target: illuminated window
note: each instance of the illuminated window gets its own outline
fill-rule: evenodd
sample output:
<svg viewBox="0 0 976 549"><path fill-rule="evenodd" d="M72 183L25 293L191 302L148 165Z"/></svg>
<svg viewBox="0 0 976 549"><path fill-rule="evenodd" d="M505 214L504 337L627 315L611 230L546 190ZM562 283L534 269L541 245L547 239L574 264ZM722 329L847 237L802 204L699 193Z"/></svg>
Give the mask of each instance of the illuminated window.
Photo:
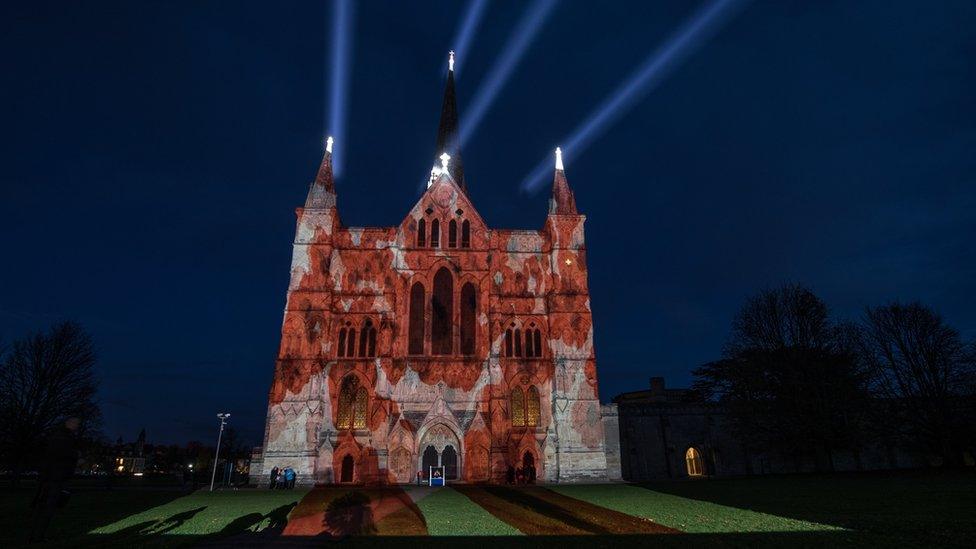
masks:
<svg viewBox="0 0 976 549"><path fill-rule="evenodd" d="M535 386L529 386L526 396L526 426L538 426L540 422L540 398L539 393Z"/></svg>
<svg viewBox="0 0 976 549"><path fill-rule="evenodd" d="M463 220L461 227L461 248L470 248L470 224L468 220Z"/></svg>
<svg viewBox="0 0 976 549"><path fill-rule="evenodd" d="M438 219L434 219L431 223L431 227L430 242L431 247L436 248L440 247L440 228Z"/></svg>
<svg viewBox="0 0 976 549"><path fill-rule="evenodd" d="M704 474L703 462L700 453L694 448L688 448L685 455L688 476L700 476Z"/></svg>
<svg viewBox="0 0 976 549"><path fill-rule="evenodd" d="M512 425L515 427L525 426L525 399L521 388L517 387L512 391L511 398L511 411Z"/></svg>
<svg viewBox="0 0 976 549"><path fill-rule="evenodd" d="M368 393L365 387L359 387L356 396L354 419L354 423L353 427L357 429L362 429L366 428L366 424L368 404Z"/></svg>
<svg viewBox="0 0 976 549"><path fill-rule="evenodd" d="M366 417L368 406L368 392L365 387L360 386L358 378L350 374L342 382L338 401L339 407L336 424L337 429L366 428Z"/></svg>
<svg viewBox="0 0 976 549"><path fill-rule="evenodd" d="M448 248L457 248L457 221L452 219L449 223L448 234Z"/></svg>
<svg viewBox="0 0 976 549"><path fill-rule="evenodd" d="M426 220L422 218L418 221L417 230L417 247L421 247L421 248L426 246Z"/></svg>

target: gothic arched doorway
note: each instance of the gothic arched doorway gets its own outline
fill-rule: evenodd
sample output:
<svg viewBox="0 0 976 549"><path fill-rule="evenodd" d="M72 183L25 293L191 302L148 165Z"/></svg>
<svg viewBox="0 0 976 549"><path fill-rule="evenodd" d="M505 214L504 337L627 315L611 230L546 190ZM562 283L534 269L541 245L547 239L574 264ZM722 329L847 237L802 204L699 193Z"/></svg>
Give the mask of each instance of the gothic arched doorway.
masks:
<svg viewBox="0 0 976 549"><path fill-rule="evenodd" d="M347 455L343 458L342 462L340 482L345 483L349 483L353 482L354 474L354 459L351 455Z"/></svg>
<svg viewBox="0 0 976 549"><path fill-rule="evenodd" d="M453 429L442 423L438 423L426 430L421 437L419 448L425 448L421 460L421 469L425 478L429 473L429 466L445 466L444 473L447 479L455 480L461 478L462 467L463 463L460 458L460 452L461 448L459 440Z"/></svg>

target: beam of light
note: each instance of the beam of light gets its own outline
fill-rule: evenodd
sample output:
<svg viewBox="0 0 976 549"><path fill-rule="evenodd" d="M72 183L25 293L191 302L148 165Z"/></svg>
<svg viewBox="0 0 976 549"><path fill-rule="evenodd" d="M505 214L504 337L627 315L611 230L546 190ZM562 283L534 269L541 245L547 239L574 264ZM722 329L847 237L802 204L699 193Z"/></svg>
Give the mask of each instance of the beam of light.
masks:
<svg viewBox="0 0 976 549"><path fill-rule="evenodd" d="M489 0L470 0L467 10L461 25L452 43L452 49L456 52L455 59L456 66L455 71L455 78L461 70L465 67L463 62L469 51L470 45Z"/></svg>
<svg viewBox="0 0 976 549"><path fill-rule="evenodd" d="M350 63L352 52L352 41L354 18L354 5L352 0L334 0L333 5L332 24L332 48L331 67L326 67L327 73L331 68L331 75L328 119L325 123L325 134L334 136L336 150L332 158L333 173L337 177L341 175L344 163L344 151L346 147L346 119L348 98Z"/></svg>
<svg viewBox="0 0 976 549"><path fill-rule="evenodd" d="M578 155L645 95L651 91L687 57L701 46L749 0L712 0L703 6L688 19L623 82L561 145L568 155ZM552 160L548 155L523 179L522 190L528 192L538 191L547 174L552 172Z"/></svg>
<svg viewBox="0 0 976 549"><path fill-rule="evenodd" d="M556 0L536 0L526 11L511 34L504 50L499 58L485 77L464 118L461 119L460 144L465 144L477 128L489 108L506 82L556 4Z"/></svg>

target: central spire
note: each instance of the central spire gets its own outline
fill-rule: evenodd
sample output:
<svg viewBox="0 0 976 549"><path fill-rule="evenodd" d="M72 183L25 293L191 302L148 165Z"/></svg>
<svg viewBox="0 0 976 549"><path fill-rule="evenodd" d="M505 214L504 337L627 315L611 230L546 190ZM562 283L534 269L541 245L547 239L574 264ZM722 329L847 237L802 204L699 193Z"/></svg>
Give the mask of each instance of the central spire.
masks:
<svg viewBox="0 0 976 549"><path fill-rule="evenodd" d="M452 50L449 54L448 66L449 70L442 105L435 152L438 156L445 152L451 159L449 171L451 176L460 187L466 192L466 188L460 151L458 110L457 108L454 75L454 53Z"/></svg>

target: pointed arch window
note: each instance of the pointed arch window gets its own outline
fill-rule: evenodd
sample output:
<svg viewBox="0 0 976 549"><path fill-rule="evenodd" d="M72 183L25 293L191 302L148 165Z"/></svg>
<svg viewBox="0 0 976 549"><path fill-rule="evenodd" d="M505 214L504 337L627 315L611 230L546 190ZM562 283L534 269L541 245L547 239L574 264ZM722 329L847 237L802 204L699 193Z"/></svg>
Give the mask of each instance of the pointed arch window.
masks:
<svg viewBox="0 0 976 549"><path fill-rule="evenodd" d="M347 345L345 357L354 357L355 355L356 332L355 328L348 328Z"/></svg>
<svg viewBox="0 0 976 549"><path fill-rule="evenodd" d="M434 219L431 223L430 240L430 246L434 248L440 248L440 224L438 219Z"/></svg>
<svg viewBox="0 0 976 549"><path fill-rule="evenodd" d="M448 232L448 248L457 248L457 224L456 220L452 219L449 223Z"/></svg>
<svg viewBox="0 0 976 549"><path fill-rule="evenodd" d="M460 354L469 356L475 354L476 342L476 324L477 298L474 284L468 282L463 285L460 295Z"/></svg>
<svg viewBox="0 0 976 549"><path fill-rule="evenodd" d="M538 426L540 422L540 397L538 389L534 386L530 386L526 393L526 425L533 427Z"/></svg>
<svg viewBox="0 0 976 549"><path fill-rule="evenodd" d="M454 324L452 316L454 308L453 303L453 279L447 268L441 267L434 276L431 304L431 352L435 355L450 355L453 351Z"/></svg>
<svg viewBox="0 0 976 549"><path fill-rule="evenodd" d="M365 387L361 386L357 377L349 374L341 383L338 401L338 412L336 425L338 429L361 429L366 427L366 417L369 396Z"/></svg>
<svg viewBox="0 0 976 549"><path fill-rule="evenodd" d="M464 220L461 225L461 248L470 248L470 223L468 220Z"/></svg>
<svg viewBox="0 0 976 549"><path fill-rule="evenodd" d="M687 449L685 456L687 473L690 476L700 476L704 474L703 462L700 454L697 449L691 447Z"/></svg>
<svg viewBox="0 0 976 549"><path fill-rule="evenodd" d="M537 358L542 357L542 344L541 331L535 327L535 322L529 324L524 333L525 340L525 344L524 348L525 352L525 357L532 358Z"/></svg>
<svg viewBox="0 0 976 549"><path fill-rule="evenodd" d="M419 282L415 282L411 289L409 307L409 319L408 354L413 355L422 355L424 352L425 330L425 291L423 285Z"/></svg>
<svg viewBox="0 0 976 549"><path fill-rule="evenodd" d="M422 248L426 246L426 220L422 218L418 221L417 230L417 247Z"/></svg>
<svg viewBox="0 0 976 549"><path fill-rule="evenodd" d="M514 356L519 357L523 356L522 353L522 337L520 328L515 328L514 333Z"/></svg>
<svg viewBox="0 0 976 549"><path fill-rule="evenodd" d="M525 399L523 391L520 387L516 387L511 394L510 403L512 423L513 427L521 427L525 426Z"/></svg>
<svg viewBox="0 0 976 549"><path fill-rule="evenodd" d="M360 335L359 350L358 356L363 357L375 357L376 337L376 329L370 319L367 319L364 324Z"/></svg>
<svg viewBox="0 0 976 549"><path fill-rule="evenodd" d="M337 349L337 357L345 357L347 334L347 327L342 327L339 332L338 338Z"/></svg>

